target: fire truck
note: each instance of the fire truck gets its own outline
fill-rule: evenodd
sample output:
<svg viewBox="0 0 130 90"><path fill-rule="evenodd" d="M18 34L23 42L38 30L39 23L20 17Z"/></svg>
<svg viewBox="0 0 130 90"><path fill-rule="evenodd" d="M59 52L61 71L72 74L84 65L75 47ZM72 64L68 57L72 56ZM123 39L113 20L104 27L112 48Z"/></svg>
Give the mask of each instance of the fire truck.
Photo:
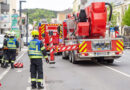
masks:
<svg viewBox="0 0 130 90"><path fill-rule="evenodd" d="M63 39L62 46L58 46L58 47L52 50L52 56L51 60L55 59L54 58L53 53L56 52L62 52L62 57L63 59L67 59L74 64L78 62L76 61L93 60L97 60L97 62L105 62L109 64L111 64L115 61L113 60L116 59L122 56L123 54L123 46L124 46L123 42L123 38L114 37L115 33L113 35L113 32L110 32L111 27L110 26L111 24L112 8L111 4L103 2L93 2L93 3L84 9L80 10L80 13L77 13L77 15L68 15L66 20L64 20L63 25ZM107 10L107 6L110 7L110 13L109 20L107 20L107 15L108 11Z"/></svg>
<svg viewBox="0 0 130 90"><path fill-rule="evenodd" d="M39 24L39 40L42 40L45 46L47 51L50 52L50 34L49 36L50 32L51 32L53 36L52 35L53 41L53 46L55 46L59 45L60 41L60 39L63 39L61 38L60 38L57 30L58 26L62 25L60 24Z"/></svg>

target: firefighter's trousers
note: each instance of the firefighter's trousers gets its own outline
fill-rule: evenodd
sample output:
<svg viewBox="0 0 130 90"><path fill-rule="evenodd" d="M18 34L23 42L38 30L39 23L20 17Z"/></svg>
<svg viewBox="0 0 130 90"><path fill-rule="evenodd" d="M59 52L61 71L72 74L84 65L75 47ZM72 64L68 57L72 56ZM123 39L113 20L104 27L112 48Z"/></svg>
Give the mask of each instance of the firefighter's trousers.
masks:
<svg viewBox="0 0 130 90"><path fill-rule="evenodd" d="M12 68L16 58L16 49L8 49L7 54L5 58L6 65L7 67L8 63L11 63L11 66Z"/></svg>
<svg viewBox="0 0 130 90"><path fill-rule="evenodd" d="M38 59L31 59L30 70L31 74L31 78L32 86L35 86L37 81L38 85L41 85L43 81L43 66L42 59L40 58Z"/></svg>

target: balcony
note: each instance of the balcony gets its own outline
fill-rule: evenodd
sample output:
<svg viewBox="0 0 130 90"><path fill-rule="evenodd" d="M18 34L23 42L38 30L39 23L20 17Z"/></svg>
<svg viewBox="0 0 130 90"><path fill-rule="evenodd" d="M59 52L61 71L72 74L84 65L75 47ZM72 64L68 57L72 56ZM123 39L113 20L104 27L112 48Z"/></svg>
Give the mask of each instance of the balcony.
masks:
<svg viewBox="0 0 130 90"><path fill-rule="evenodd" d="M1 2L0 5L1 13L8 12L9 12L9 4L8 4Z"/></svg>

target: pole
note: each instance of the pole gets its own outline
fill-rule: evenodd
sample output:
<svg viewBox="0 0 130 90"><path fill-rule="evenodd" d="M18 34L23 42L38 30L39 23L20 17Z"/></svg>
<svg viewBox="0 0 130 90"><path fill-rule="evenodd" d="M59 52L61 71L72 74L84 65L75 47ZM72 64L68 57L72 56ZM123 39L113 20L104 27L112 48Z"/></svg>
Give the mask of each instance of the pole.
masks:
<svg viewBox="0 0 130 90"><path fill-rule="evenodd" d="M26 30L26 45L28 45L28 19L29 21L28 15L28 11L27 14L27 19Z"/></svg>
<svg viewBox="0 0 130 90"><path fill-rule="evenodd" d="M20 31L20 52L21 50L22 39L21 41L22 38L22 34L21 36L22 30L21 21L19 27ZM20 1L19 13L20 17L20 22L21 20L21 14L22 2Z"/></svg>
<svg viewBox="0 0 130 90"><path fill-rule="evenodd" d="M20 50L21 52L22 40L22 27L21 22L19 26L20 32ZM22 2L27 2L25 1L19 1L20 6L19 4L19 11L20 19L21 21L22 13Z"/></svg>

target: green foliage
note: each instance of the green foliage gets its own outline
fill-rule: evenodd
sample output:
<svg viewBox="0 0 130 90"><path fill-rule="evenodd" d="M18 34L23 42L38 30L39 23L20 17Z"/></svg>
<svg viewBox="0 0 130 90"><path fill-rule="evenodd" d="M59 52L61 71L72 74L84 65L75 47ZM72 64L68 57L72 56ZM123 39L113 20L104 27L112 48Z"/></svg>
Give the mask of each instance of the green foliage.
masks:
<svg viewBox="0 0 130 90"><path fill-rule="evenodd" d="M124 14L123 19L122 22L123 20L123 25L125 25L130 26L130 4L128 10L125 11L125 16Z"/></svg>
<svg viewBox="0 0 130 90"><path fill-rule="evenodd" d="M36 21L36 25L39 25L37 24L41 21L40 20L44 18L47 19L48 22L52 21L51 20L51 18L56 18L57 14L57 13L58 12L49 10L41 9L30 9L26 10L26 9L22 11L25 13L27 13L28 10L29 16L29 23L32 24L33 24L33 21Z"/></svg>
<svg viewBox="0 0 130 90"><path fill-rule="evenodd" d="M119 12L113 11L111 19L111 23L112 23L111 27L112 27L116 26L117 22L118 13ZM110 9L111 8L107 7L108 12L107 17L107 21L109 19L110 13ZM114 10L114 6L115 5L111 4L113 9Z"/></svg>

